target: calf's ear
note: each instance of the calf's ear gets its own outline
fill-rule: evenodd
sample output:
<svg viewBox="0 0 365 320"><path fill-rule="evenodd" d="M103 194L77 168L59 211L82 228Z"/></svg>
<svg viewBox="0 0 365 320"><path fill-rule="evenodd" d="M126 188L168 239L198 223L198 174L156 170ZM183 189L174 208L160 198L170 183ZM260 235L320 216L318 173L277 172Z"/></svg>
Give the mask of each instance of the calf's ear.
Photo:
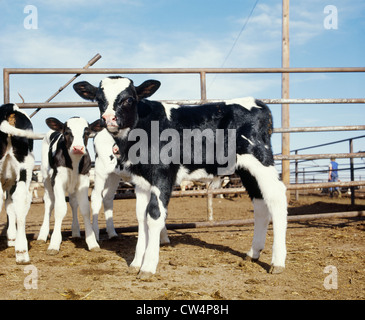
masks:
<svg viewBox="0 0 365 320"><path fill-rule="evenodd" d="M62 132L63 128L64 128L64 124L56 118L50 117L51 118L47 118L45 121L49 128L55 131Z"/></svg>
<svg viewBox="0 0 365 320"><path fill-rule="evenodd" d="M106 127L104 126L103 125L103 121L100 119L99 119L95 121L89 125L90 130L96 133L104 129Z"/></svg>
<svg viewBox="0 0 365 320"><path fill-rule="evenodd" d="M92 85L88 82L87 81L84 81L76 83L73 86L74 89L78 95L84 99L94 101L96 97L96 93L98 89L98 88Z"/></svg>
<svg viewBox="0 0 365 320"><path fill-rule="evenodd" d="M139 100L150 97L151 96L158 90L161 84L159 81L155 80L148 80L144 82L140 85L141 86L136 87L137 97L138 95Z"/></svg>

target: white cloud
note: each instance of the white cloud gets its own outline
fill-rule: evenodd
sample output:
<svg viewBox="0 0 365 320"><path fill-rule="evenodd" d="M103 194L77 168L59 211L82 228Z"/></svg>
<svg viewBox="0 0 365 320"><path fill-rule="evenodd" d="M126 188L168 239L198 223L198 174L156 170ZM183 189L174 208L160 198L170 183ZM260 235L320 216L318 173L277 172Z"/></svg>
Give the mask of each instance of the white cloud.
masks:
<svg viewBox="0 0 365 320"><path fill-rule="evenodd" d="M10 67L82 67L97 52L103 56L94 67L177 67L181 68L202 67L220 67L231 47L238 32L227 33L225 37L215 37L214 33L208 36L184 31L168 30L150 33L140 26L124 25L122 30L111 20L104 26L89 19L84 26L74 17L65 16L64 26L67 31L61 32L52 23L52 16L48 16L47 27L31 30L9 26L6 33L0 39L0 47L5 48L0 57ZM281 65L281 4L259 4L224 67L256 67ZM208 93L217 98L238 97L244 95L262 95L263 90L273 93L277 86L277 81L270 78L255 79L248 76L224 76L218 75L212 80L211 76L207 82ZM293 17L291 24L291 43L304 44L322 32L317 21L318 16L310 15L311 7L292 5ZM188 76L178 75L176 76L164 76L165 82L156 97L181 99L196 99L200 97L199 75ZM25 88L21 91L32 100L42 101L32 89ZM56 4L43 0L38 0L36 4L57 8ZM102 76L82 76L96 84ZM86 0L77 0L74 6L86 6L90 3ZM69 8L71 0L62 1L62 6ZM50 93L58 88L58 82L52 90L52 84L48 83ZM94 0L90 6L99 5L104 1ZM246 18L236 21L238 28L243 24ZM141 81L145 76L130 76ZM69 97L74 97L73 93L67 91ZM75 33L71 27L74 22ZM63 93L59 100L66 96ZM129 0L122 3L130 4ZM136 5L142 5L141 1ZM277 59L275 64L273 57ZM116 2L113 0L108 4Z"/></svg>

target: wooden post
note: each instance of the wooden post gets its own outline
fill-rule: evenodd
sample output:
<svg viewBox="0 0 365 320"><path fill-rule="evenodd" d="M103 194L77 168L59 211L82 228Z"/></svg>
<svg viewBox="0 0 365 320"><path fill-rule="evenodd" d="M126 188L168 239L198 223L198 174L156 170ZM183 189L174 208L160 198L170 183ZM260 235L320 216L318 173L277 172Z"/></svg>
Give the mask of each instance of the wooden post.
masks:
<svg viewBox="0 0 365 320"><path fill-rule="evenodd" d="M282 5L283 6L282 11L282 68L289 68L290 63L289 32L289 4L290 0L283 0ZM282 179L285 185L290 185L290 161L286 160L282 160ZM282 104L282 128L290 128L290 123L289 104ZM282 99L289 99L289 73L282 73ZM282 155L290 155L290 133L282 133ZM291 192L287 191L287 197L289 202Z"/></svg>
<svg viewBox="0 0 365 320"><path fill-rule="evenodd" d="M207 197L207 217L208 221L212 221L214 220L213 215L213 194L208 192Z"/></svg>

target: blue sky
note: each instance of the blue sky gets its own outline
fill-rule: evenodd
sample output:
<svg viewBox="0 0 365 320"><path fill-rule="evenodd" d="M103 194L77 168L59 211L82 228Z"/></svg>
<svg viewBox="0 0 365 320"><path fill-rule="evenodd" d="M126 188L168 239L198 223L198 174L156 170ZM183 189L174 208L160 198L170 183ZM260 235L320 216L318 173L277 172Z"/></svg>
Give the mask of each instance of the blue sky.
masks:
<svg viewBox="0 0 365 320"><path fill-rule="evenodd" d="M39 0L0 0L0 9L2 20L0 27L0 67L83 67L97 52L103 56L94 67L144 67L148 68L167 67L248 67L281 67L281 0L259 0L244 30L239 34L257 0L228 0L154 0L61 0L57 1ZM361 0L309 0L305 1L290 1L290 31L291 67L363 67L365 55L365 2ZM290 78L290 97L295 98L364 98L365 74L293 74ZM249 96L260 98L281 98L281 75L259 75L207 75L208 99L222 99ZM319 126L364 124L364 105L291 105L291 126ZM21 93L26 102L43 102L69 79L71 75L54 75L23 76L13 75L11 79L11 102L21 102L17 92ZM199 79L198 75L129 75L137 84L151 77L162 81L162 85L154 99L200 99ZM361 131L348 132L296 134L291 134L291 149L362 135ZM43 119L51 115L65 121L69 116L81 115L91 122L98 117L98 111L93 109L41 110L32 120L37 131L43 132L48 131ZM324 28L324 20L329 15L323 12L327 5L336 6L338 13L338 29L329 29ZM23 24L29 13L23 13L26 5L36 6L38 15L38 29L26 29ZM308 153L348 152L347 143L308 151ZM81 101L70 86L53 101ZM281 127L280 105L271 105L275 127ZM281 153L280 135L276 133L273 137L274 153ZM84 75L79 78L97 84L102 75ZM354 140L354 151L365 150L365 139ZM321 164L329 161L315 161L310 164ZM41 159L36 149L36 158ZM3 91L0 96L3 102Z"/></svg>

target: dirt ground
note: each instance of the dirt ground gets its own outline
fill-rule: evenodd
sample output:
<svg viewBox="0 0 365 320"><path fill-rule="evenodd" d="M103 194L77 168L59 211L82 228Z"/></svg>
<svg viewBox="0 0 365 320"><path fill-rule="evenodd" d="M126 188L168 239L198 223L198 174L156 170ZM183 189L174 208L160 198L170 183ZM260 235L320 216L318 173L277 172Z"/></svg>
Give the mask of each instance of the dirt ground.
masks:
<svg viewBox="0 0 365 320"><path fill-rule="evenodd" d="M32 204L27 220L27 231L29 242L30 266L15 265L14 248L8 248L5 237L6 215L3 208L0 218L0 299L25 299L30 300L51 299L99 300L103 299L180 300L232 300L283 299L287 300L308 299L336 300L340 299L365 300L365 218L324 219L289 223L287 233L287 265L284 273L276 275L268 274L271 259L272 229L270 224L265 248L258 262L244 261L245 253L250 249L253 233L253 225L191 229L169 230L171 245L161 248L158 273L146 282L127 272L134 255L137 232L120 233L118 239L108 240L105 233L101 235L101 252L88 252L84 239L75 242L66 231L59 255L51 256L46 254L47 244L40 245L32 237L38 233L43 217L43 204ZM365 200L356 199L357 207L351 207L349 198L332 199L328 197L306 196L296 202L291 201L289 215L355 210L365 210ZM207 220L206 198L171 198L167 223L181 223ZM213 199L214 220L248 219L253 217L252 205L247 196L225 199ZM135 226L135 200L115 200L115 227ZM64 230L69 232L71 225L71 214L69 210L64 222ZM105 227L104 218L102 213L99 218L101 228ZM34 288L26 289L32 284Z"/></svg>

